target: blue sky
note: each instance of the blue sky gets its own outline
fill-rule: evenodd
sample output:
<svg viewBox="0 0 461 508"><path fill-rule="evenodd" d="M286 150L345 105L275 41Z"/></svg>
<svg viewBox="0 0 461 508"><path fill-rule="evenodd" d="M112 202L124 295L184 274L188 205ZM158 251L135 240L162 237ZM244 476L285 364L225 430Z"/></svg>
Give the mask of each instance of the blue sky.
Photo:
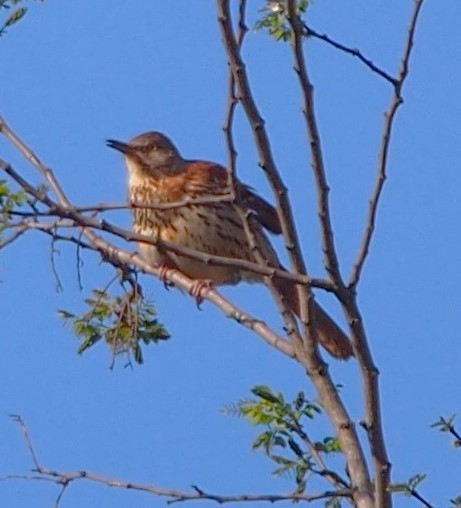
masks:
<svg viewBox="0 0 461 508"><path fill-rule="evenodd" d="M292 483L270 477L271 464L250 449L256 431L248 424L220 413L221 408L247 395L254 384L268 384L292 397L300 388L313 398L313 389L300 369L206 303L199 312L192 300L176 291L167 292L157 280L143 281L173 339L145 351L145 366L124 370L122 358L111 372L109 351L102 344L82 357L76 354L77 341L56 316L56 309L82 310L82 300L94 287L103 287L113 274L96 256L86 255L82 271L83 293L78 289L75 249L60 244L55 263L65 291L57 293L51 267L49 241L32 233L0 254L2 340L0 359L0 475L26 472L31 465L18 430L7 414L18 413L26 420L42 464L53 469L94 471L109 476L185 490L192 484L216 493L285 492ZM29 15L0 40L1 69L0 113L56 174L71 198L78 204L123 202L127 177L120 157L104 145L105 138L126 139L146 130L162 130L173 139L185 157L226 162L227 156L222 129L226 104L227 67L216 20L214 1L195 0L116 2L82 0L77 2L30 3ZM381 371L384 423L395 482L425 471L429 476L420 491L438 507L459 492L460 453L449 446L449 439L428 427L438 416L459 412L461 377L457 360L461 353L459 323L461 180L459 31L455 21L461 14L458 0L424 4L402 108L396 122L389 163L389 178L383 196L375 238L358 295L376 361ZM338 53L316 40L307 43L331 193L333 220L342 269L348 274L358 247L369 194L375 173L382 121L391 93L389 86L349 56ZM323 275L313 188L298 90L288 45L274 43L262 33L248 33L245 55L258 103L265 118L277 161L290 191L303 247L311 274ZM338 2L318 0L309 8L309 22L318 30L359 49L392 74L396 71L412 4L410 0ZM163 499L81 483L69 487L61 506L162 506ZM0 488L2 507L53 506L58 487L38 482L2 482ZM239 177L270 198L244 117L240 112L235 120ZM223 291L239 304L279 327L264 289L244 285ZM330 363L336 381L345 385L344 394L354 420L361 420L362 410L355 364ZM4 139L0 139L0 155L35 182L38 177ZM315 439L330 431L327 421L318 421L311 430ZM332 300L321 294L317 296L339 320L340 312ZM110 214L110 219L128 227L130 220L127 213ZM251 2L250 27L263 2ZM410 501L398 497L396 506L410 506Z"/></svg>

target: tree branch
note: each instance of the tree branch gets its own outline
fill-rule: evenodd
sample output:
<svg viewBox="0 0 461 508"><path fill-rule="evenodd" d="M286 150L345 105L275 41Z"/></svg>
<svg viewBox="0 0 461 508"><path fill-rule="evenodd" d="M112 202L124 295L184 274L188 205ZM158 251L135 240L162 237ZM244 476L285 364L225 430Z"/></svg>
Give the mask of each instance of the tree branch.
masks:
<svg viewBox="0 0 461 508"><path fill-rule="evenodd" d="M238 205L236 187L236 165L237 153L233 136L233 122L236 108L238 101L236 94L236 86L234 74L231 66L229 64L228 81L228 94L227 109L223 128L226 140L228 155L228 184L235 201L235 208L243 225L250 250L254 253L258 266L268 268L268 264L257 245L256 238L249 221L249 215L242 210ZM266 277L265 282L272 295L284 321L285 329L290 340L294 341L301 345L302 339L299 333L295 318L293 314L288 307L283 297L277 290L273 281L273 277ZM240 0L239 5L238 24L238 28L235 35L236 44L239 52L241 51L245 36L248 30L245 23L246 5L246 0Z"/></svg>
<svg viewBox="0 0 461 508"><path fill-rule="evenodd" d="M291 28L291 38L295 64L294 68L299 80L303 101L303 111L310 143L311 153L311 163L316 183L317 197L317 205L321 229L322 243L322 248L325 258L325 268L335 284L339 287L343 286L338 259L334 242L329 201L329 187L324 166L320 137L316 118L314 105L313 86L309 77L302 45L303 39L303 28L297 12L296 2L292 0L287 0L287 15Z"/></svg>
<svg viewBox="0 0 461 508"><path fill-rule="evenodd" d="M33 219L38 216L48 217L55 216L68 219L68 223L63 220L52 223L58 227L72 227L81 228L85 227L107 232L130 242L153 244L161 244L163 249L200 261L205 264L220 266L228 266L262 275L271 278L275 277L289 280L296 283L318 288L330 292L335 292L334 288L330 281L318 278L311 278L306 275L298 275L287 271L266 266L244 260L208 254L197 250L177 245L167 241L153 241L150 237L121 228L107 221L79 214L75 208L69 208L57 203L34 187L24 179L6 162L0 159L0 167L28 193L48 207L48 211L39 213L30 217ZM50 230L50 223L43 223L33 220L29 222L22 222L21 225L30 229ZM10 214L28 217L33 214L14 211Z"/></svg>
<svg viewBox="0 0 461 508"><path fill-rule="evenodd" d="M375 227L377 212L381 195L387 175L387 167L388 155L394 119L398 109L403 102L401 91L408 75L409 66L409 62L414 41L414 36L420 11L424 0L414 0L414 9L410 21L407 34L407 39L404 48L399 75L394 84L394 91L390 105L384 116L384 124L378 160L378 166L375 184L369 203L369 208L362 240L352 271L349 282L349 287L355 289L360 279L361 273L368 254Z"/></svg>
<svg viewBox="0 0 461 508"><path fill-rule="evenodd" d="M309 78L302 46L302 25L297 10L296 2L292 0L287 0L287 16L291 29L291 37L295 63L295 70L298 76L303 100L303 111L311 147L312 166L316 183L319 215L326 270L334 284L343 295L344 285L340 272L338 260L334 243L330 217L328 193L329 189L326 178L320 141L314 108L313 95L313 88ZM354 502L356 506L361 507L374 508L374 495L370 480L366 460L355 429L340 398L322 378L318 380L318 387L322 389L320 399L336 429L342 449L346 457L349 472L354 490Z"/></svg>
<svg viewBox="0 0 461 508"><path fill-rule="evenodd" d="M269 138L266 131L263 120L253 97L244 62L241 57L238 44L233 31L230 11L229 0L217 0L218 21L220 26L224 46L234 78L239 100L242 104L252 130L260 159L260 166L264 171L276 199L278 212L292 271L298 274L307 274L294 224L292 213L287 191L273 158ZM309 287L305 288L298 285L297 289L300 306L300 318L303 325L303 345L297 345L297 351L298 358L308 359L309 364L303 363L309 374L320 373L322 377L326 375L326 366L320 356L318 349L318 342L315 335L316 331L311 319L312 294ZM330 385L329 391L334 393L335 389L331 380L326 383Z"/></svg>
<svg viewBox="0 0 461 508"><path fill-rule="evenodd" d="M365 421L363 425L367 432L374 464L375 476L375 487L377 508L386 508L391 505L391 495L389 491L391 467L386 450L382 422L379 386L379 372L373 361L369 348L361 316L356 301L356 290L365 261L367 257L375 226L376 215L381 194L386 177L388 152L394 118L398 108L403 101L401 94L402 87L408 74L409 62L416 26L421 8L424 0L414 0L414 7L410 20L406 42L404 46L401 67L389 109L385 116L384 128L381 145L375 187L370 200L369 212L362 242L349 282L347 299L345 309L353 334L354 349L362 372L365 396Z"/></svg>
<svg viewBox="0 0 461 508"><path fill-rule="evenodd" d="M108 232L126 239L149 242L142 234L138 239L135 234L112 225L106 222L80 214L67 204L67 199L63 204L55 202L45 194L34 187L24 179L8 164L0 158L0 168L10 176L28 193L51 209L61 217L72 219L88 240L92 250L100 253L104 261L117 266L136 266L141 272L159 277L159 269L150 265L137 253L133 253L116 246L100 236L95 234L92 228ZM214 304L229 317L233 319L243 326L255 332L270 345L289 357L294 357L295 353L293 346L277 334L263 322L250 315L228 301L214 289L204 287L200 295ZM195 282L176 270L169 270L166 279L184 291L190 293ZM60 195L65 195L58 187ZM41 165L37 158L29 160L37 161Z"/></svg>
<svg viewBox="0 0 461 508"><path fill-rule="evenodd" d="M192 487L193 492L184 492L174 489L168 489L149 484L125 481L112 478L86 471L60 471L42 466L38 459L28 430L20 415L11 415L13 419L18 425L33 463L32 476L24 475L9 475L0 479L1 481L14 480L41 480L55 483L61 487L55 502L55 508L58 508L63 495L68 486L75 481L87 481L121 489L131 490L168 498L167 503L170 504L194 500L209 500L221 504L233 502L255 502L259 501L273 503L283 501L303 501L310 502L323 499L350 498L351 494L350 489L343 489L332 492L328 491L316 494L293 493L289 494L250 494L222 495L209 493L194 485Z"/></svg>
<svg viewBox="0 0 461 508"><path fill-rule="evenodd" d="M333 47L350 55L355 57L371 70L383 78L394 86L396 85L397 81L396 79L373 63L370 59L364 56L358 49L349 47L336 41L327 35L325 34L321 34L303 22L302 25L304 28L304 36L316 38L325 42Z"/></svg>

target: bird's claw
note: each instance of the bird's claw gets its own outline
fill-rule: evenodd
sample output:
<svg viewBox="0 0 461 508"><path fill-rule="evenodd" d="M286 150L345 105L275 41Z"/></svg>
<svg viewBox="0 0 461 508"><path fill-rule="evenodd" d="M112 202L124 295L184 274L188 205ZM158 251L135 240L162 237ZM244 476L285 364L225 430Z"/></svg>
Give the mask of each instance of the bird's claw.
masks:
<svg viewBox="0 0 461 508"><path fill-rule="evenodd" d="M208 289L212 287L212 282L209 280L195 280L189 292L192 297L195 298L197 307L200 311L201 309L201 304L203 303L204 299L201 295L202 290L204 289Z"/></svg>
<svg viewBox="0 0 461 508"><path fill-rule="evenodd" d="M170 287L175 286L172 282L167 279L168 275L168 272L175 269L171 266L167 264L163 264L159 266L159 272L158 277L161 282L163 282L165 289L169 290Z"/></svg>

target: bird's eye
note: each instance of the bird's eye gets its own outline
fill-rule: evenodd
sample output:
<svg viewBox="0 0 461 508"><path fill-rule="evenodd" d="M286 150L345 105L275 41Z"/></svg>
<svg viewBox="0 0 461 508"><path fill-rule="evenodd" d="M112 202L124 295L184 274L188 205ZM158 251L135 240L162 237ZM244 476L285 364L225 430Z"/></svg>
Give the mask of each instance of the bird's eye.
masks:
<svg viewBox="0 0 461 508"><path fill-rule="evenodd" d="M158 146L154 145L152 148L153 151L157 151L158 150Z"/></svg>

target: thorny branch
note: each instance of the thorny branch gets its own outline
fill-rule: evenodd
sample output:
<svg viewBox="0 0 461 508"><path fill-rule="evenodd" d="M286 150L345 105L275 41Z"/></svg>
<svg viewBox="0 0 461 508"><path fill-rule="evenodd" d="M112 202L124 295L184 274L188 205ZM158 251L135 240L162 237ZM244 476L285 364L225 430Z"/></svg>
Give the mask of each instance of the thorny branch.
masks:
<svg viewBox="0 0 461 508"><path fill-rule="evenodd" d="M298 14L295 0L287 0L287 16L291 29L292 46L295 64L295 70L299 80L303 103L303 110L311 151L312 167L316 183L317 197L317 206L321 228L322 242L325 258L325 266L330 277L335 286L342 292L344 288L333 238L330 214L330 208L328 195L329 191L323 160L323 156L314 108L313 87L308 74L307 65L302 45L303 39L302 25ZM352 484L355 490L353 498L356 506L370 508L374 506L374 496L371 486L366 460L354 426L341 400L336 394L330 378L320 377L312 380L320 394L320 401L327 411L336 431L348 464L348 469Z"/></svg>
<svg viewBox="0 0 461 508"><path fill-rule="evenodd" d="M404 48L399 75L394 81L394 90L390 105L384 116L384 124L378 161L378 168L374 188L369 203L369 209L362 241L352 272L349 282L349 287L355 289L359 281L363 267L369 252L369 249L375 228L376 217L380 198L387 175L387 167L388 155L394 119L398 109L403 102L402 89L408 75L411 52L414 42L414 37L418 19L424 0L414 0L414 7L408 28L406 42Z"/></svg>
<svg viewBox="0 0 461 508"><path fill-rule="evenodd" d="M77 208L70 209L52 200L20 176L11 165L0 159L0 169L2 169L27 192L47 206L47 211L36 213L33 217L29 217L30 213L12 211L11 215L18 215L26 219L16 224L17 228L35 229L49 233L53 228L76 228L84 226L94 229L104 231L130 242L153 244L152 238L119 227L107 221L77 213ZM298 275L278 269L243 260L208 254L189 248L180 246L167 241L161 241L162 247L173 252L201 261L205 264L221 266L230 266L243 269L272 278L275 277L284 278L291 281L322 289L331 292L335 289L329 281L318 278L310 278L305 275ZM38 221L36 217L66 217L51 223L43 223ZM63 240L71 239L67 237L59 237ZM5 245L1 242L0 249Z"/></svg>
<svg viewBox="0 0 461 508"><path fill-rule="evenodd" d="M229 61L229 65L234 77L238 97L243 107L251 127L260 159L259 164L264 171L276 199L279 216L292 271L299 274L307 274L295 228L290 204L286 188L273 158L269 138L264 123L252 94L244 63L241 57L238 42L233 31L229 0L217 0L218 20L221 30L224 45ZM308 290L298 285L299 303L304 315L309 307L309 301L312 296ZM308 333L310 340L310 347L316 350L316 341ZM302 319L309 326L309 316L301 315Z"/></svg>
<svg viewBox="0 0 461 508"><path fill-rule="evenodd" d="M272 503L283 501L303 501L310 502L325 499L333 499L348 498L352 495L350 489L343 489L332 492L328 491L316 494L293 493L289 494L252 494L222 495L209 493L193 484L191 492L184 492L173 489L168 489L149 484L125 481L107 477L87 471L60 471L44 467L39 460L35 451L31 437L23 420L20 415L11 415L13 419L18 425L25 441L26 447L32 460L33 466L31 475L9 475L0 479L0 481L15 480L36 480L54 483L61 487L55 502L55 508L59 507L60 502L66 490L73 482L82 481L97 483L110 487L146 493L167 498L167 504L196 500L208 500L221 504L233 502L254 502L258 501Z"/></svg>
<svg viewBox="0 0 461 508"><path fill-rule="evenodd" d="M295 228L286 188L280 175L272 155L269 138L265 128L264 123L253 96L246 70L233 30L231 18L229 0L217 0L218 20L221 30L224 46L235 81L239 99L245 112L254 135L255 142L260 158L260 166L264 171L275 196L279 215L292 270L296 273L307 274ZM301 321L303 325L303 338L304 342L301 347L297 346L295 350L298 359L312 379L320 395L321 400L331 401L335 408L342 407L342 411L333 418L340 429L351 429L351 423L345 412L334 385L327 371L327 367L321 358L318 349L318 343L315 336L316 330L311 321L313 297L309 287L304 287L297 285L301 314ZM333 413L329 412L331 418Z"/></svg>
<svg viewBox="0 0 461 508"><path fill-rule="evenodd" d="M353 334L354 349L362 371L365 395L366 419L365 427L369 438L375 471L375 493L369 491L366 464L362 454L361 465L357 478L360 482L359 487L369 492L370 500L376 495L377 507L391 506L391 498L388 488L390 481L390 466L386 452L380 412L378 373L371 356L362 322L356 301L355 292L368 251L372 237L379 199L386 174L387 156L393 119L398 107L402 101L401 94L402 85L408 74L408 65L418 16L423 0L416 0L409 27L407 42L404 48L401 69L398 78L391 78L356 52L352 52L373 70L390 81L394 87L394 95L387 115L382 140L377 181L370 202L370 210L363 241L348 289L345 288L339 271L330 221L328 197L329 188L326 179L321 148L314 109L313 88L308 75L307 66L302 44L306 28L299 17L294 0L287 0L287 15L292 31L292 41L295 64L295 70L298 74L304 102L303 110L310 139L314 173L316 178L318 197L318 205L327 269L342 296L342 300ZM340 49L351 52L343 45ZM327 42L339 45L327 38Z"/></svg>
<svg viewBox="0 0 461 508"><path fill-rule="evenodd" d="M382 423L380 397L378 378L379 372L374 363L369 349L363 324L357 304L356 297L356 290L364 264L368 254L374 230L379 201L387 173L387 161L393 123L397 110L403 101L401 94L402 88L408 74L409 62L413 45L415 31L420 11L424 0L414 0L414 7L410 20L399 73L389 108L385 114L385 118L375 186L369 204L369 211L364 232L362 243L353 268L348 287L348 296L345 308L352 329L356 354L362 373L364 384L365 406L365 421L363 425L367 432L374 464L375 474L375 485L376 499L378 508L390 506L391 496L388 490L391 465L388 458L385 445Z"/></svg>
<svg viewBox="0 0 461 508"><path fill-rule="evenodd" d="M292 43L295 62L294 68L299 80L303 101L303 111L311 150L311 163L316 183L317 197L317 208L320 222L322 239L322 248L325 258L325 267L334 284L341 288L343 284L334 241L329 200L329 193L330 189L327 180L323 159L323 154L314 105L314 90L309 75L306 61L302 46L303 40L302 24L296 10L296 4L294 0L287 0L287 6L288 10L287 15L292 31Z"/></svg>
<svg viewBox="0 0 461 508"><path fill-rule="evenodd" d="M316 38L323 41L337 49L355 57L371 70L383 78L394 86L397 84L397 80L372 62L373 61L366 57L358 49L349 47L333 39L325 34L321 34L303 22L302 25L304 29L304 36Z"/></svg>
<svg viewBox="0 0 461 508"><path fill-rule="evenodd" d="M43 165L38 158L7 125L4 119L0 116L0 133L5 135L44 177L58 198L58 202L53 200L41 190L36 188L19 175L11 166L0 159L0 168L18 183L30 195L61 217L73 220L76 226L86 238L92 250L100 253L102 260L116 266L136 267L139 271L159 277L159 270L149 264L137 253L130 252L115 245L95 233L93 229L105 231L118 236L129 239L129 232L103 221L78 213L70 203L57 182L51 170ZM213 288L203 288L201 296L213 303L227 315L243 326L253 331L259 335L270 345L289 357L294 357L294 348L290 343L277 334L263 322L243 311L228 301ZM169 270L167 276L168 281L184 291L189 292L193 289L194 282L176 270ZM145 239L132 237L131 240L146 241Z"/></svg>
<svg viewBox="0 0 461 508"><path fill-rule="evenodd" d="M254 263L208 255L166 243L165 248L210 264L228 264L271 277L284 277L298 283L300 297L306 304L301 308L309 309L310 287L319 287L335 293L344 305L354 339L354 347L364 380L366 417L362 425L367 433L374 462L375 476L374 492L369 483L366 463L353 425L339 397L326 368L320 358L314 341L307 340L307 348L301 355L295 344L287 341L261 322L234 306L213 289L204 288L202 296L212 302L227 315L259 335L269 344L290 357L297 355L311 377L320 399L335 427L348 463L348 469L355 489L312 495L299 494L282 496L219 496L207 493L195 486L191 494L149 486L118 481L85 472L64 473L40 467L22 419L18 419L34 463L33 475L27 478L51 481L63 486L57 500L57 505L69 484L76 480L87 480L121 488L144 491L171 498L169 503L197 499L209 499L217 502L302 500L309 501L337 496L352 497L356 506L363 507L373 506L375 494L377 507L391 506L390 494L386 491L390 480L390 467L384 446L379 399L378 372L371 357L355 295L373 236L378 207L387 173L387 160L394 118L402 101L402 89L408 75L409 63L418 17L424 0L414 0L414 8L410 21L399 74L394 78L381 70L359 52L319 34L301 22L296 12L295 0L287 0L288 17L292 30L295 61L304 99L304 112L309 133L318 193L318 205L327 270L331 280L311 279L307 276L293 222L288 196L272 156L269 139L262 118L254 101L240 50L241 39L235 36L230 18L229 0L217 0L219 20L231 70L230 87L232 92L227 121L227 134L231 173L235 167L235 152L230 131L233 110L238 100L243 105L253 131L262 166L276 196L280 218L293 273L276 270ZM314 36L339 49L355 56L372 70L392 84L395 90L385 117L375 185L372 193L362 241L347 288L342 281L332 233L328 197L328 188L314 111L312 89L302 48L302 36ZM75 207L67 198L54 175L0 117L0 131L40 173L56 197L56 201L24 180L10 165L0 160L0 167L46 209L35 215L25 215L13 226L14 232L0 244L0 249L10 244L30 229L40 230L55 240L68 241L100 253L104 261L117 267L126 266L158 277L158 270L145 262L141 256L123 249L95 233L97 229L131 241L151 242L151 240L84 213L124 209L126 205L83 207ZM168 281L189 292L194 282L173 269L167 273ZM80 231L80 237L56 232L58 223L60 229L75 228ZM309 312L302 315L305 335L310 336ZM190 202L155 206L160 207L184 206ZM48 223L38 221L38 217L57 219ZM241 14L240 34L244 34L244 22ZM245 0L240 0L240 13L244 12ZM223 198L235 201L235 192ZM8 478L26 478L18 476Z"/></svg>
<svg viewBox="0 0 461 508"><path fill-rule="evenodd" d="M258 248L255 236L250 224L248 215L238 206L236 188L236 166L237 154L233 134L233 124L235 112L238 102L234 73L232 68L229 64L228 79L228 101L225 122L223 128L226 140L228 155L228 183L236 205L236 210L244 227L245 233L251 250L255 255L258 266L267 267L267 260L265 260ZM285 301L275 287L272 277L266 277L266 284L273 296L285 324L286 331L289 338L301 345L302 343L293 313L288 309ZM246 7L246 0L239 1L238 18L238 28L236 32L235 38L238 50L241 51L246 33L248 29L245 23Z"/></svg>

